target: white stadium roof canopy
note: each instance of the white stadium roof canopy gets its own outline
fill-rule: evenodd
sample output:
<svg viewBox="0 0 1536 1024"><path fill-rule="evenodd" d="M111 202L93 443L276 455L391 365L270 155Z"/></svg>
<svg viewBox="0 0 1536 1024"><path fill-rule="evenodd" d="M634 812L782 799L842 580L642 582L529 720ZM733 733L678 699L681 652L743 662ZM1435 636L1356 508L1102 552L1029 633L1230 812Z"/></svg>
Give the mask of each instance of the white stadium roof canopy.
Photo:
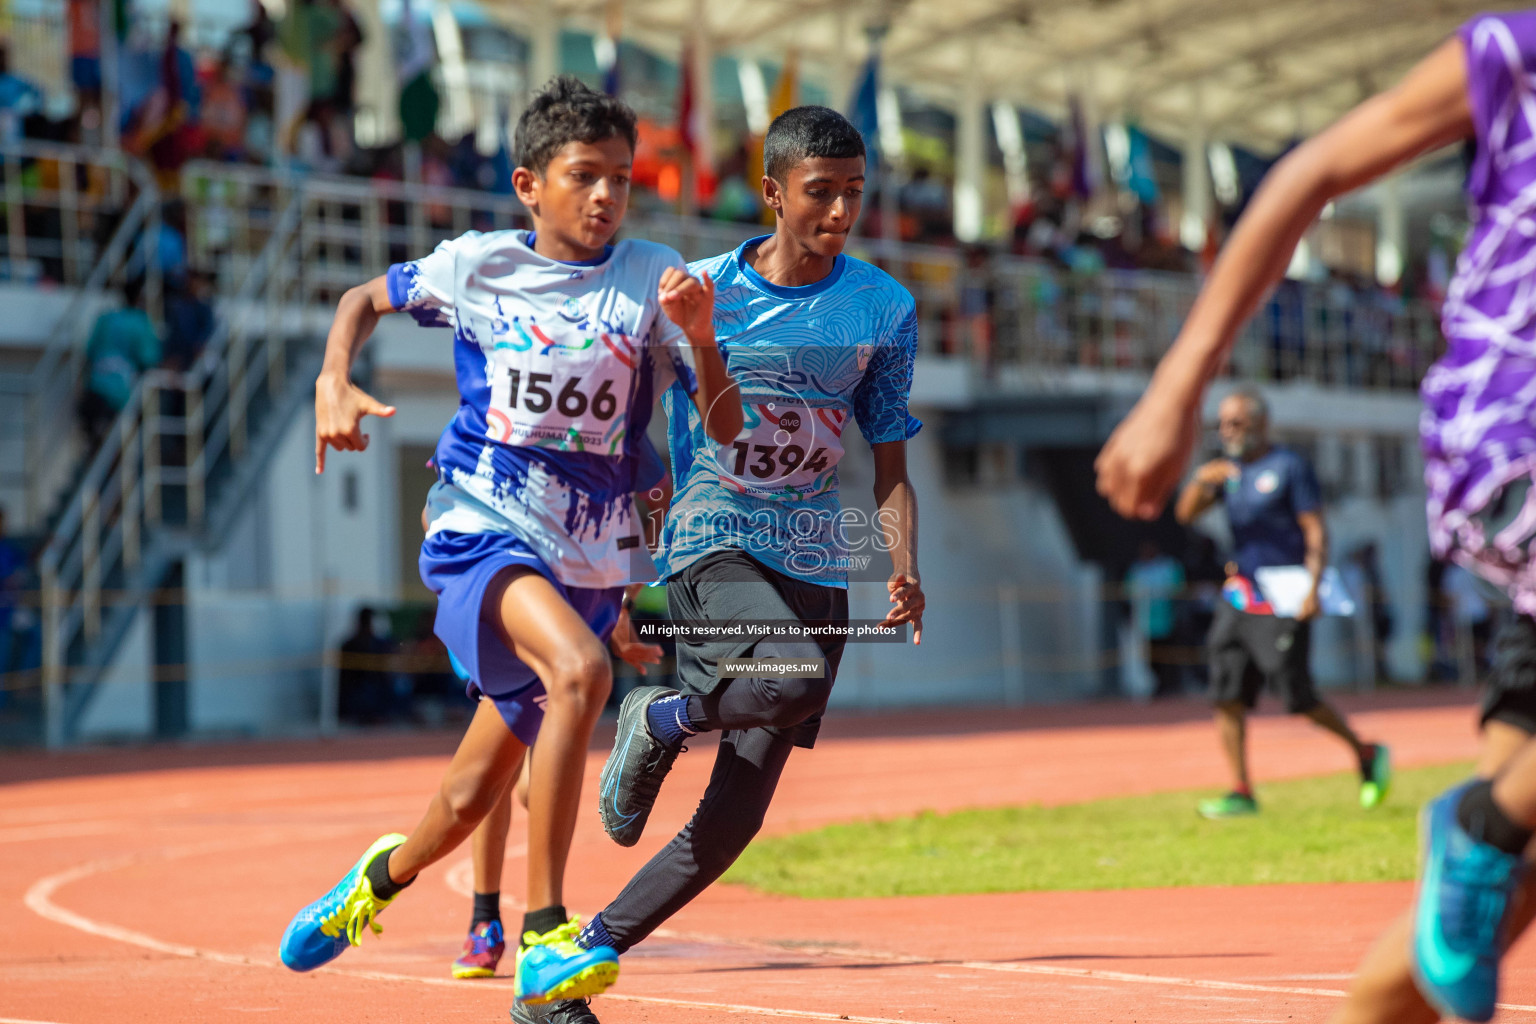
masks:
<svg viewBox="0 0 1536 1024"><path fill-rule="evenodd" d="M630 0L616 8L614 0L482 0L486 8L520 22L533 15L598 28L608 19L621 18L625 37L674 54L690 33L703 29L713 51L781 61L790 48L799 52L809 72L822 71L836 91L851 87L867 48L865 29L885 25L884 80L933 94L1013 101L1060 117L1070 95L1080 95L1096 118L1132 118L1164 138L1179 138L1204 124L1203 134L1268 150L1321 127L1355 103L1392 83L1466 19L1491 5L1470 0Z"/></svg>

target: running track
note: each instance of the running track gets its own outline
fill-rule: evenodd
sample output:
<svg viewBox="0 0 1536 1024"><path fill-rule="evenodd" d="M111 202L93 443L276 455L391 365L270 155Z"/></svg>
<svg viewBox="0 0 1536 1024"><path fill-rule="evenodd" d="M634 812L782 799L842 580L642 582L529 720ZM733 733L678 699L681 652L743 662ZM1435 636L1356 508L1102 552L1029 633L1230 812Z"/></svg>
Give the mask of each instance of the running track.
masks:
<svg viewBox="0 0 1536 1024"><path fill-rule="evenodd" d="M0 1024L106 1024L224 1021L323 1022L506 1021L510 981L452 982L446 969L467 924L467 863L458 853L430 871L382 919L387 931L319 973L297 976L276 965L275 942L292 911L327 887L371 839L414 822L456 737L440 734L354 738L323 744L264 744L0 757ZM809 902L717 886L627 958L618 990L594 1003L605 1024L682 1024L779 1019L884 1022L1304 1022L1325 1020L1366 945L1409 896L1407 884L1027 894ZM1201 708L1119 706L833 722L815 751L795 753L767 827L782 832L860 816L1026 801L1053 803L1222 783L1213 737ZM640 847L623 851L604 839L594 813L582 815L567 900L575 911L595 910L685 819L707 776L710 755L701 750L682 757ZM1403 766L1471 758L1475 748L1466 696L1453 694L1347 701L1362 732L1391 741ZM1253 722L1255 769L1263 779L1338 771L1348 766L1337 744L1301 722L1267 715ZM1536 1021L1536 957L1513 957L1503 1019ZM508 888L520 888L521 820L514 824ZM591 801L602 752L593 751L584 799Z"/></svg>

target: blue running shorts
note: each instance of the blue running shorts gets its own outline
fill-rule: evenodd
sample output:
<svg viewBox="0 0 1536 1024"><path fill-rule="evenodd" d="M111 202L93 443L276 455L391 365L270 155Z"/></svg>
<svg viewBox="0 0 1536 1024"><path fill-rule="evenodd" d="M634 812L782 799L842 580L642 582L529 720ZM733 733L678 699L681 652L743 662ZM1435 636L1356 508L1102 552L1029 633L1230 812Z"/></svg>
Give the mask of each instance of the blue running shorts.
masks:
<svg viewBox="0 0 1536 1024"><path fill-rule="evenodd" d="M442 530L424 540L418 565L423 582L439 596L434 629L454 660L471 699L491 699L511 730L524 744L533 745L543 718L547 693L533 671L504 646L484 608L486 591L500 571L520 565L544 575L605 644L617 620L624 588L580 588L566 586L524 541L512 534L466 534Z"/></svg>

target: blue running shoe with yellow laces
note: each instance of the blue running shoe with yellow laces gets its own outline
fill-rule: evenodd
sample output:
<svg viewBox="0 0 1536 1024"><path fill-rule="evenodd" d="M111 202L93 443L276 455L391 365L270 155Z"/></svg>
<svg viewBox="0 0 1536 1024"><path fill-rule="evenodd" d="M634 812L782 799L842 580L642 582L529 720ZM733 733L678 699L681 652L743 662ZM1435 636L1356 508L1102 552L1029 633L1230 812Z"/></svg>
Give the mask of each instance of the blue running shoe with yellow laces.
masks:
<svg viewBox="0 0 1536 1024"><path fill-rule="evenodd" d="M402 844L407 838L400 834L389 834L375 841L337 885L321 898L302 909L289 923L280 943L280 956L284 964L295 971L313 970L335 959L350 945L358 945L364 930L369 927L378 935L383 929L374 919L391 901L376 898L365 870L373 858Z"/></svg>
<svg viewBox="0 0 1536 1024"><path fill-rule="evenodd" d="M602 945L587 950L576 943L580 929L580 918L572 917L569 921L542 935L531 931L524 933L517 961L514 997L520 1003L540 1004L563 1000L577 1000L600 994L615 982L619 974L618 954L614 948Z"/></svg>
<svg viewBox="0 0 1536 1024"><path fill-rule="evenodd" d="M1477 1022L1490 1021L1496 1007L1500 958L1504 950L1509 912L1524 873L1524 860L1471 837L1457 822L1457 808L1462 796L1475 781L1456 786L1425 806L1421 821L1422 864L1413 917L1412 967L1421 992L1443 1015Z"/></svg>

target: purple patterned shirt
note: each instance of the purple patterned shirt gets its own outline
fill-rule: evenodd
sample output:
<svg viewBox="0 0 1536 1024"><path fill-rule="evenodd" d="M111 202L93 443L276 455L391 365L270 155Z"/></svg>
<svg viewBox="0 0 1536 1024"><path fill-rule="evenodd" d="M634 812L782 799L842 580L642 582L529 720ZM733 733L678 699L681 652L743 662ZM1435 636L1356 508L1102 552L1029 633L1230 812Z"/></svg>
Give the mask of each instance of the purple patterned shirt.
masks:
<svg viewBox="0 0 1536 1024"><path fill-rule="evenodd" d="M1475 517L1502 488L1536 470L1536 240L1536 11L1475 17L1458 31L1466 52L1468 94L1475 127L1476 153L1466 184L1473 224L1441 312L1447 352L1424 377L1420 431L1425 460L1430 540L1436 556L1444 557L1459 549L1458 561L1482 561L1495 553L1483 547L1508 548L1515 538L1487 537ZM1535 592L1517 596L1517 604L1536 605Z"/></svg>

